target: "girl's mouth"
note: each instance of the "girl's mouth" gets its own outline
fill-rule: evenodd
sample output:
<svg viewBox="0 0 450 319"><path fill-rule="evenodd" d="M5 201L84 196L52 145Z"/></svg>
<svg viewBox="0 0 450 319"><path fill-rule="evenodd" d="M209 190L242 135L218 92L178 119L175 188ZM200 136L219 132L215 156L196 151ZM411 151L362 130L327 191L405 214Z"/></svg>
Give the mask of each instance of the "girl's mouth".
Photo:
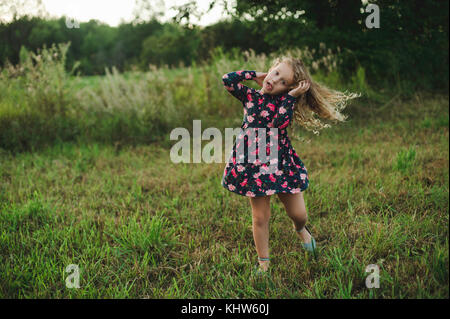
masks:
<svg viewBox="0 0 450 319"><path fill-rule="evenodd" d="M266 87L270 90L272 90L272 86L268 83L266 83Z"/></svg>

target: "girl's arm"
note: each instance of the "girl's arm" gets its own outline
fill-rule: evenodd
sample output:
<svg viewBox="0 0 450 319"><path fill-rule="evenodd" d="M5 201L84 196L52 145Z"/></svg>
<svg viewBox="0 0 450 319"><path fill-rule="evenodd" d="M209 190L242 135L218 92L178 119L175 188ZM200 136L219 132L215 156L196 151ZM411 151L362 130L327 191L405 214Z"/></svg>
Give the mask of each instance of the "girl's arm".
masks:
<svg viewBox="0 0 450 319"><path fill-rule="evenodd" d="M247 98L247 94L251 93L252 89L240 83L241 81L246 80L250 80L256 77L256 71L241 70L239 71L234 71L226 74L222 76L223 83L225 87L229 92L231 94L242 102L246 102Z"/></svg>
<svg viewBox="0 0 450 319"><path fill-rule="evenodd" d="M296 97L293 96L287 93L287 94L282 95L281 99L281 103L276 114L275 115L270 127L278 128L283 129L287 127L292 118L294 112L294 108L296 100Z"/></svg>

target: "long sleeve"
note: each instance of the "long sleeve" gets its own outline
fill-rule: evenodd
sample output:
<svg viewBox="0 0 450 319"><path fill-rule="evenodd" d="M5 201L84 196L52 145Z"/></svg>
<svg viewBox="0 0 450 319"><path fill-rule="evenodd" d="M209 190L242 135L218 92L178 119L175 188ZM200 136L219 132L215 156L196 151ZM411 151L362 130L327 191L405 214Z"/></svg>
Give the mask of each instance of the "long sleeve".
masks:
<svg viewBox="0 0 450 319"><path fill-rule="evenodd" d="M224 86L228 91L228 92L241 101L244 102L246 101L250 88L240 83L241 81L246 80L250 80L256 77L256 71L241 70L239 71L234 71L223 75L222 79Z"/></svg>
<svg viewBox="0 0 450 319"><path fill-rule="evenodd" d="M280 98L282 102L281 103L276 114L275 113L274 118L271 124L271 127L276 127L282 129L287 127L293 116L296 99L293 95L285 94Z"/></svg>

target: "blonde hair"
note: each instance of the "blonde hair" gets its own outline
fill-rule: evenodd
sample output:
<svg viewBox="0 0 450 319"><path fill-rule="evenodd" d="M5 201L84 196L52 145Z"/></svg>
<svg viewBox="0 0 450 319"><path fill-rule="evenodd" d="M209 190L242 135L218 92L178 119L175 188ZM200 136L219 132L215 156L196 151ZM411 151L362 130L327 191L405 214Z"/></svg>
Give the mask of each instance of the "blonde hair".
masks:
<svg viewBox="0 0 450 319"><path fill-rule="evenodd" d="M346 107L346 102L351 99L361 96L361 94L341 92L336 90L331 89L324 85L313 80L301 59L296 58L289 56L284 56L275 58L269 71L281 63L287 63L291 68L294 74L294 83L290 89L297 87L302 80L307 80L310 84L309 89L298 97L294 107L293 122L304 127L315 134L319 134L319 130L331 126L322 122L317 118L315 118L315 114L322 118L331 120L337 122L344 122L349 117L340 112Z"/></svg>

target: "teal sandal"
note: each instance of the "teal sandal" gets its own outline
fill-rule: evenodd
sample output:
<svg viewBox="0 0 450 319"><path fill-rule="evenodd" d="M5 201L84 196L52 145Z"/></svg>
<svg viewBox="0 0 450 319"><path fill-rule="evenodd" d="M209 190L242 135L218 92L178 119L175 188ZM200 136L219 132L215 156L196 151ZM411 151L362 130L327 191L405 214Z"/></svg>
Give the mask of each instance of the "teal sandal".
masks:
<svg viewBox="0 0 450 319"><path fill-rule="evenodd" d="M308 227L305 224L304 228L308 231L311 236L311 242L309 243L302 243L303 248L305 248L308 252L312 252L313 253L315 258L316 258L316 242L311 233ZM299 233L304 230L303 229L303 228L299 230L295 229L295 224L294 226L294 230Z"/></svg>
<svg viewBox="0 0 450 319"><path fill-rule="evenodd" d="M259 262L255 264L254 270L254 274L259 277L264 276L268 276L269 274L269 269L266 271L262 270L260 266ZM264 258L258 257L258 260L261 261L268 261L271 259L269 258Z"/></svg>

